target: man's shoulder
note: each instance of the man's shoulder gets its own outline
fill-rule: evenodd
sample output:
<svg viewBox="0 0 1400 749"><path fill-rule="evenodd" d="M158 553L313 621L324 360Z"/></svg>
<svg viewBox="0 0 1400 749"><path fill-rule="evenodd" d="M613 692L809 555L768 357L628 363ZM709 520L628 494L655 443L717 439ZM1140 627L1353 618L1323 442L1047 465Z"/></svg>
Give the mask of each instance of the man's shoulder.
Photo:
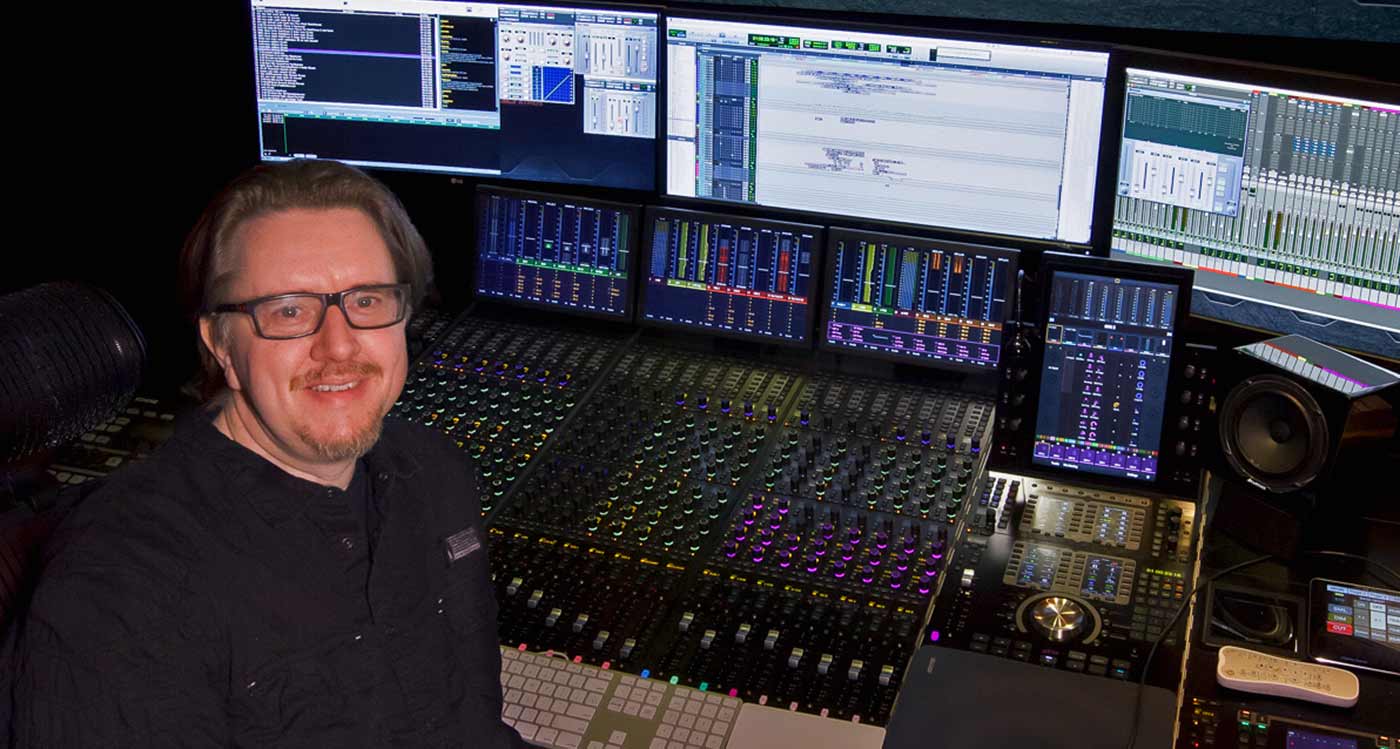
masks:
<svg viewBox="0 0 1400 749"><path fill-rule="evenodd" d="M186 446L179 444L177 435L146 458L131 463L101 480L101 485L88 493L69 513L57 530L46 551L49 558L77 550L87 553L118 553L136 548L151 550L173 550L199 533L209 516L220 514L218 508L206 506L217 501L220 483L208 470L201 470L197 459Z"/></svg>

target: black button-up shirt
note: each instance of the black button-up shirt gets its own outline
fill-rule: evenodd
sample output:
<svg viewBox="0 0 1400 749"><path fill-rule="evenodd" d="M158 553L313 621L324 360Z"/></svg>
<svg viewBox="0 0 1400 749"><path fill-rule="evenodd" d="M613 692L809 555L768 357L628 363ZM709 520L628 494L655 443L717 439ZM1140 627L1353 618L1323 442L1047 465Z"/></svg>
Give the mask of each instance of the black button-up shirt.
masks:
<svg viewBox="0 0 1400 749"><path fill-rule="evenodd" d="M26 747L358 747L520 747L519 735L499 720L502 706L493 599L475 481L466 457L439 434L389 418L379 443L361 462L371 507L354 507L346 492L293 477L219 433L204 413L182 422L174 437L150 458L115 474L65 521L46 550L47 563L26 620L8 637L2 675L13 691L12 743Z"/></svg>

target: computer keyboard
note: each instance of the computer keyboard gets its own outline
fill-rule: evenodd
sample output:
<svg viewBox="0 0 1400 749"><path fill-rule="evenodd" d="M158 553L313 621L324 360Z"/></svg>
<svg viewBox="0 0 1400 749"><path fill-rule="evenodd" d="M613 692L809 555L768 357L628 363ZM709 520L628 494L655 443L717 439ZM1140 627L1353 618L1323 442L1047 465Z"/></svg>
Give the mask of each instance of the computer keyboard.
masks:
<svg viewBox="0 0 1400 749"><path fill-rule="evenodd" d="M505 702L502 718L533 745L569 749L745 749L770 746L779 737L805 736L804 749L831 747L879 747L883 741L884 729L751 704L725 695L574 662L559 654L530 652L503 646L501 680Z"/></svg>

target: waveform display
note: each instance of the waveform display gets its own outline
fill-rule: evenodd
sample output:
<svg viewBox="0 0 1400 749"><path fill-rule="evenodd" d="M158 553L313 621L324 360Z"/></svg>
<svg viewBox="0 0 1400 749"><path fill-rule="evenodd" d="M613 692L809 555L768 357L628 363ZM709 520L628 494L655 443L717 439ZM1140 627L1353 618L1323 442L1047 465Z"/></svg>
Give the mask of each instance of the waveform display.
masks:
<svg viewBox="0 0 1400 749"><path fill-rule="evenodd" d="M1170 284L1060 271L1052 275L1032 463L1151 482L1157 473L1165 398L1180 289Z"/></svg>
<svg viewBox="0 0 1400 749"><path fill-rule="evenodd" d="M630 318L630 258L635 209L629 206L510 191L482 190L478 198L479 217L477 290L479 294L538 305L576 309L582 312Z"/></svg>
<svg viewBox="0 0 1400 749"><path fill-rule="evenodd" d="M873 354L954 367L994 368L1000 360L1003 325L1013 292L1017 253L1011 250L837 229L830 234L829 307L824 330L824 346L862 350Z"/></svg>
<svg viewBox="0 0 1400 749"><path fill-rule="evenodd" d="M726 331L742 336L805 342L809 337L812 257L820 229L815 227L669 209L656 209L649 216L651 257L642 313L647 320Z"/></svg>

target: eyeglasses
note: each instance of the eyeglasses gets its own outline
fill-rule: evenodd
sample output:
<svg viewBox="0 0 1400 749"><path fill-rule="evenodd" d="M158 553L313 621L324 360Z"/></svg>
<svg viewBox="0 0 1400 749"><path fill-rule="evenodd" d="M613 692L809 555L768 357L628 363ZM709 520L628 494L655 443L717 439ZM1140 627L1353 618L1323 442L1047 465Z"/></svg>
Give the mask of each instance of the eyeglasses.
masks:
<svg viewBox="0 0 1400 749"><path fill-rule="evenodd" d="M357 287L334 293L291 293L258 298L240 303L216 305L210 313L241 312L251 316L257 336L267 339L282 340L311 336L320 330L330 305L338 306L350 327L357 329L376 329L391 326L403 320L407 312L410 283Z"/></svg>

